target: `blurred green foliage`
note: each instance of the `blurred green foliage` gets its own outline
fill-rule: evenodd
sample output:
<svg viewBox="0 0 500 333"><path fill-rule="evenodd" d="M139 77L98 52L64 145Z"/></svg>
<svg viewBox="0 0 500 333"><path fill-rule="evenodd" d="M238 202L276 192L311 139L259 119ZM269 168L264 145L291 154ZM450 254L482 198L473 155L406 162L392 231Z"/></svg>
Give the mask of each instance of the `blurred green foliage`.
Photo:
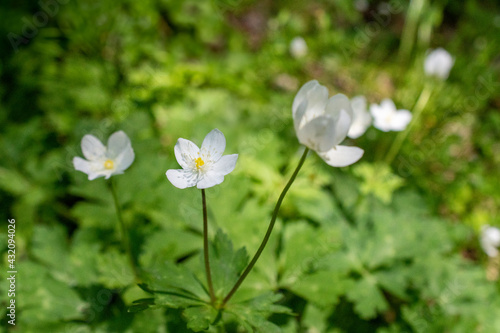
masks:
<svg viewBox="0 0 500 333"><path fill-rule="evenodd" d="M177 190L166 179L165 170L178 167L172 149L179 136L199 143L211 129L218 127L227 137L227 152L240 154L237 166L221 185L208 190L210 237L218 240L212 245L234 250L222 253L235 263L227 272L224 257L214 258L216 282L232 281L262 240L274 202L301 154L293 129L290 105L300 85L311 78L351 97L362 93L373 104L388 96L400 107L411 110L426 80L422 66L427 48L444 46L456 59L448 81L431 83L434 90L421 118L391 166L380 164L396 135L372 129L353 143L366 151L362 163L343 169L331 169L312 153L284 202L274 234L256 267L230 303L222 321L227 332L500 332L500 283L486 280L486 260L477 243L477 233L483 224L500 225L500 83L500 9L497 1L423 1L420 10L413 11L402 1L366 1L365 9L356 9L365 1L259 1L241 0L181 1L69 1L45 0L26 2L5 1L0 4L0 78L0 151L0 195L2 220L16 218L16 263L19 274L16 330L24 332L186 332L208 328L218 315L197 300L206 298L201 251L201 199L196 189ZM188 304L171 295L153 295L137 286L121 246L112 198L103 179L88 181L85 174L73 170L72 157L81 155L80 139L90 133L105 141L117 129L128 133L137 158L125 174L115 177L125 220L129 227L135 259L152 278L147 288L172 289L197 296ZM306 39L309 53L298 60L289 54L289 42L298 35ZM7 330L7 293L0 293L1 330ZM6 225L0 234L3 272L7 271ZM402 43L403 30L411 41ZM8 290L5 278L1 290ZM154 303L158 309L145 309Z"/></svg>

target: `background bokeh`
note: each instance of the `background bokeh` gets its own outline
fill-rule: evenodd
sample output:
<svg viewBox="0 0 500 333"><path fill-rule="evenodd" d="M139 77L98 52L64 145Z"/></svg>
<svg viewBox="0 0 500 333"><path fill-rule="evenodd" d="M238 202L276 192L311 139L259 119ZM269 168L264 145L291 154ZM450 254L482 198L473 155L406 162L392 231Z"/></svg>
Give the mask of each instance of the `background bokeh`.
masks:
<svg viewBox="0 0 500 333"><path fill-rule="evenodd" d="M500 332L500 305L499 262L484 255L477 239L483 225L500 226L500 4L496 1L369 1L213 0L207 1L13 0L0 3L0 152L0 220L16 219L17 321L15 329L6 323L7 280L0 280L0 329L22 332L189 332L177 309L161 309L130 313L126 309L145 293L134 284L125 254L120 251L119 234L112 198L102 178L92 181L72 167L73 156L81 156L80 141L84 134L92 134L105 142L112 132L123 129L130 138L137 158L125 174L115 177L119 197L132 238L135 257L141 268L156 267L166 260L197 269L202 245L200 191L175 189L166 179L165 170L178 167L172 150L179 136L200 144L208 132L217 127L227 136L227 154L239 153L238 165L221 185L207 190L211 237L219 227L229 235L235 248L245 247L252 256L266 228L275 201L302 153L293 129L290 104L301 85L314 78L329 88L331 94L364 95L371 104L391 97L399 108L412 110L425 84L432 86L431 98L391 165L382 163L397 133L385 133L371 127L360 139L346 141L366 150L362 160L348 168L333 169L312 153L285 201L270 245L239 293L241 299L271 291L282 293L281 304L292 309L295 315L273 315L268 319L284 332ZM428 48L444 47L456 59L448 79L443 82L426 77L422 66ZM2 277L7 269L7 225L2 222L0 239ZM295 57L289 50L294 37L304 38L308 53Z"/></svg>

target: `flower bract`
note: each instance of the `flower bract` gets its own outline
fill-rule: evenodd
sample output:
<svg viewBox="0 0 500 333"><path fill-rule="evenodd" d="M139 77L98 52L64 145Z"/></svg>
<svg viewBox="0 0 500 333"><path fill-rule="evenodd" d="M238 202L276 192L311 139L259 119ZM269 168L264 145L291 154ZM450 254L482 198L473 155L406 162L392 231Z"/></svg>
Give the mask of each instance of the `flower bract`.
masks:
<svg viewBox="0 0 500 333"><path fill-rule="evenodd" d="M438 48L430 52L429 52L424 62L424 70L427 76L433 76L443 80L447 79L450 71L453 66L454 62L453 58L447 51L442 48Z"/></svg>
<svg viewBox="0 0 500 333"><path fill-rule="evenodd" d="M213 129L205 138L200 149L197 145L190 141L182 138L179 138L174 148L175 155L178 163L183 169L171 169L166 172L166 176L171 183L178 188L182 189L195 186L200 189L212 187L223 182L225 176L234 170L238 156L238 154L227 155L223 156L226 144L225 138L222 132L217 129Z"/></svg>
<svg viewBox="0 0 500 333"><path fill-rule="evenodd" d="M374 119L374 126L380 130L385 132L392 131L401 131L405 130L407 126L410 122L412 118L411 112L407 110L397 110L397 109L393 101L389 99L385 99L379 104L381 105L373 104L370 107L370 111Z"/></svg>
<svg viewBox="0 0 500 333"><path fill-rule="evenodd" d="M303 85L295 97L292 108L295 130L300 143L317 152L320 157L324 159L327 164L336 167L351 165L360 159L364 152L363 150L357 147L341 146L340 144L346 137L353 119L353 113L349 99L344 94L337 94L328 99L328 92L327 88L319 84L316 80L312 80Z"/></svg>
<svg viewBox="0 0 500 333"><path fill-rule="evenodd" d="M89 181L101 177L109 178L113 175L122 174L132 163L135 157L130 140L126 134L122 131L117 131L109 137L107 146L104 146L101 141L92 135L86 135L82 138L81 145L82 152L86 159L78 157L73 157L73 164L76 170L81 171L87 174Z"/></svg>
<svg viewBox="0 0 500 333"><path fill-rule="evenodd" d="M350 138L355 139L359 137L364 134L372 122L372 118L370 114L367 110L367 105L366 100L364 96L356 96L351 99L351 105L353 112L353 120L348 132L347 136Z"/></svg>

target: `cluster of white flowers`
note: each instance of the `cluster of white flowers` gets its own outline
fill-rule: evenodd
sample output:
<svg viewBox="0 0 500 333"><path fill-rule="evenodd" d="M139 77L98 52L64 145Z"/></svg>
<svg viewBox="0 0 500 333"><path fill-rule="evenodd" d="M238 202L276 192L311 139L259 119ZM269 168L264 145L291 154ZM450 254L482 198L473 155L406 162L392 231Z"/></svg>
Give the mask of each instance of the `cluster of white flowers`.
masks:
<svg viewBox="0 0 500 333"><path fill-rule="evenodd" d="M361 158L364 151L357 147L340 145L346 137L355 139L363 135L372 122L375 127L382 131L403 131L411 121L413 115L407 110L398 110L391 99L383 99L380 105L372 104L368 113L366 98L358 95L350 100L343 94L337 94L329 98L328 89L320 84L315 79L303 85L298 92L293 102L292 111L295 130L300 143L315 151L329 165L339 167L351 165ZM188 140L180 138L174 148L176 158L182 169L171 169L166 172L167 179L175 186L182 189L195 186L201 190L221 183L226 175L234 170L238 156L237 154L223 156L226 144L224 134L215 128L205 138L200 149L197 145ZM129 138L123 131L117 131L109 137L107 148L94 135L85 135L82 140L81 147L86 160L79 157L73 159L74 168L87 174L89 181L101 177L109 178L113 175L121 174L131 165L135 157ZM454 61L450 54L443 49L439 48L429 53L424 64L425 74L446 80ZM297 37L291 42L290 51L293 56L298 58L307 55L307 45L302 37Z"/></svg>

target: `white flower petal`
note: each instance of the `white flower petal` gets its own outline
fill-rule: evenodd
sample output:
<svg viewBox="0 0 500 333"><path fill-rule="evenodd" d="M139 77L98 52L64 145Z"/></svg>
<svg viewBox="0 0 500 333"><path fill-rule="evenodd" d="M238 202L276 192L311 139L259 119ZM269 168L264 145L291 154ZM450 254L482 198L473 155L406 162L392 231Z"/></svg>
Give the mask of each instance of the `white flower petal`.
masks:
<svg viewBox="0 0 500 333"><path fill-rule="evenodd" d="M333 144L335 146L341 143L345 138L351 126L352 118L352 113L350 116L345 110L341 110L339 119L337 121L335 125L335 130L334 128L335 134Z"/></svg>
<svg viewBox="0 0 500 333"><path fill-rule="evenodd" d="M297 107L293 116L294 126L296 132L298 132L300 128L300 125L302 125L302 120L305 113L307 109L307 106L308 104L306 99L304 99Z"/></svg>
<svg viewBox="0 0 500 333"><path fill-rule="evenodd" d="M231 155L227 155L223 156L212 166L211 170L215 173L219 174L226 175L233 171L236 165L236 163L238 158L238 154L233 154Z"/></svg>
<svg viewBox="0 0 500 333"><path fill-rule="evenodd" d="M179 138L174 148L175 157L180 166L184 169L193 168L196 158L200 157L200 150L197 145L190 141L182 138Z"/></svg>
<svg viewBox="0 0 500 333"><path fill-rule="evenodd" d="M81 148L84 156L90 161L100 159L104 157L106 153L106 148L99 139L92 135L85 135L81 142Z"/></svg>
<svg viewBox="0 0 500 333"><path fill-rule="evenodd" d="M108 140L107 151L107 157L111 159L114 159L125 151L125 149L131 148L131 143L129 137L122 131L117 131L110 136Z"/></svg>
<svg viewBox="0 0 500 333"><path fill-rule="evenodd" d="M387 122L379 118L375 118L374 123L373 122L374 127L384 132L388 132L392 130L391 129L390 123Z"/></svg>
<svg viewBox="0 0 500 333"><path fill-rule="evenodd" d="M483 226L480 239L481 246L486 254L491 257L495 257L499 254L500 240L500 229L495 227L487 226Z"/></svg>
<svg viewBox="0 0 500 333"><path fill-rule="evenodd" d="M390 99L386 98L385 100L384 98L380 104L381 108L383 109L385 113L395 112L397 109L395 103Z"/></svg>
<svg viewBox="0 0 500 333"><path fill-rule="evenodd" d="M398 110L392 118L391 123L391 129L394 131L400 131L405 130L407 126L410 122L412 118L412 115L410 111L406 110Z"/></svg>
<svg viewBox="0 0 500 333"><path fill-rule="evenodd" d="M73 161L74 168L77 170L85 173L88 174L92 171L91 170L90 162L79 157L74 157L72 163Z"/></svg>
<svg viewBox="0 0 500 333"><path fill-rule="evenodd" d="M295 129L302 127L304 123L324 114L326 104L328 101L328 89L320 84L315 80L312 80L303 85L295 97L292 108L293 114ZM305 106L300 104L306 103Z"/></svg>
<svg viewBox="0 0 500 333"><path fill-rule="evenodd" d="M300 143L316 151L322 152L327 151L334 146L335 132L335 126L336 124L332 117L328 116L322 116L314 119L308 122L296 133Z"/></svg>
<svg viewBox="0 0 500 333"><path fill-rule="evenodd" d="M224 175L210 171L203 174L197 184L197 188L201 189L205 189L219 184L223 182L224 179Z"/></svg>
<svg viewBox="0 0 500 333"><path fill-rule="evenodd" d="M371 116L367 113L366 112L366 116L364 115L359 118L355 118L355 120L351 126L347 135L348 137L352 139L356 139L363 135L370 126L372 124L372 120Z"/></svg>
<svg viewBox="0 0 500 333"><path fill-rule="evenodd" d="M395 105L393 101L389 99L384 99L380 105L372 104L370 108L370 111L374 118L374 126L380 130L387 132L392 130L395 131L400 131L405 129L408 124L411 120L412 116L408 110L397 110Z"/></svg>
<svg viewBox="0 0 500 333"><path fill-rule="evenodd" d="M427 76L434 76L439 78L443 80L447 79L450 71L453 66L454 62L453 58L447 51L442 48L438 48L430 52L429 52L424 62L424 70Z"/></svg>
<svg viewBox="0 0 500 333"><path fill-rule="evenodd" d="M314 88L314 87L319 86L319 84L317 80L311 80L306 83L300 88L295 97L293 102L292 109L293 116L295 119L295 114L298 107L301 103L306 100L308 92Z"/></svg>
<svg viewBox="0 0 500 333"><path fill-rule="evenodd" d="M352 122L353 117L353 113L349 99L345 95L341 94L336 94L329 99L325 109L325 113L333 118L335 125L332 131L334 131L334 137L331 143L332 145L328 149L341 143L345 138L348 132Z"/></svg>
<svg viewBox="0 0 500 333"><path fill-rule="evenodd" d="M214 129L205 137L201 147L201 153L202 157L205 162L210 161L216 161L220 159L224 152L226 144L226 141L224 135L220 130Z"/></svg>
<svg viewBox="0 0 500 333"><path fill-rule="evenodd" d="M357 147L344 146L339 145L324 153L317 153L325 162L331 166L336 167L342 167L350 165L358 161L362 156L364 152L363 150Z"/></svg>
<svg viewBox="0 0 500 333"><path fill-rule="evenodd" d="M364 134L372 122L372 118L370 114L367 110L367 105L366 100L364 96L357 96L351 99L351 104L353 111L353 120L351 126L347 135L350 138L355 139L359 137Z"/></svg>
<svg viewBox="0 0 500 333"><path fill-rule="evenodd" d="M89 165L89 167L90 172L88 174L89 181L95 179L99 177L106 177L107 180L113 173L113 172L117 170L115 168L111 169L106 169L104 165L105 165L105 158L95 161L90 161Z"/></svg>
<svg viewBox="0 0 500 333"><path fill-rule="evenodd" d="M106 170L104 171L105 173L105 179L109 179L111 176L116 175L122 174L125 172L118 170L113 171L111 170Z"/></svg>
<svg viewBox="0 0 500 333"><path fill-rule="evenodd" d="M116 170L120 173L121 173L125 170L131 165L135 158L135 155L133 150L130 144L116 157L114 161ZM119 173L115 173L113 174L117 174Z"/></svg>
<svg viewBox="0 0 500 333"><path fill-rule="evenodd" d="M356 96L351 99L351 107L353 111L354 116L356 116L356 114L360 114L368 112L367 111L367 102L365 97L363 96Z"/></svg>
<svg viewBox="0 0 500 333"><path fill-rule="evenodd" d="M296 37L291 41L290 46L290 52L293 57L298 58L304 57L307 53L308 49L307 45L305 41L302 37Z"/></svg>
<svg viewBox="0 0 500 333"><path fill-rule="evenodd" d="M176 187L182 189L195 186L198 179L198 175L190 170L178 169L169 169L166 173L168 180Z"/></svg>
<svg viewBox="0 0 500 333"><path fill-rule="evenodd" d="M345 111L351 120L353 117L353 113L350 101L345 95L341 94L336 94L329 99L325 109L325 113L333 117L336 122L341 116L342 111Z"/></svg>
<svg viewBox="0 0 500 333"><path fill-rule="evenodd" d="M371 104L370 108L370 112L374 118L375 119L383 118L390 114L392 112L389 110L385 109L379 105L375 104Z"/></svg>

